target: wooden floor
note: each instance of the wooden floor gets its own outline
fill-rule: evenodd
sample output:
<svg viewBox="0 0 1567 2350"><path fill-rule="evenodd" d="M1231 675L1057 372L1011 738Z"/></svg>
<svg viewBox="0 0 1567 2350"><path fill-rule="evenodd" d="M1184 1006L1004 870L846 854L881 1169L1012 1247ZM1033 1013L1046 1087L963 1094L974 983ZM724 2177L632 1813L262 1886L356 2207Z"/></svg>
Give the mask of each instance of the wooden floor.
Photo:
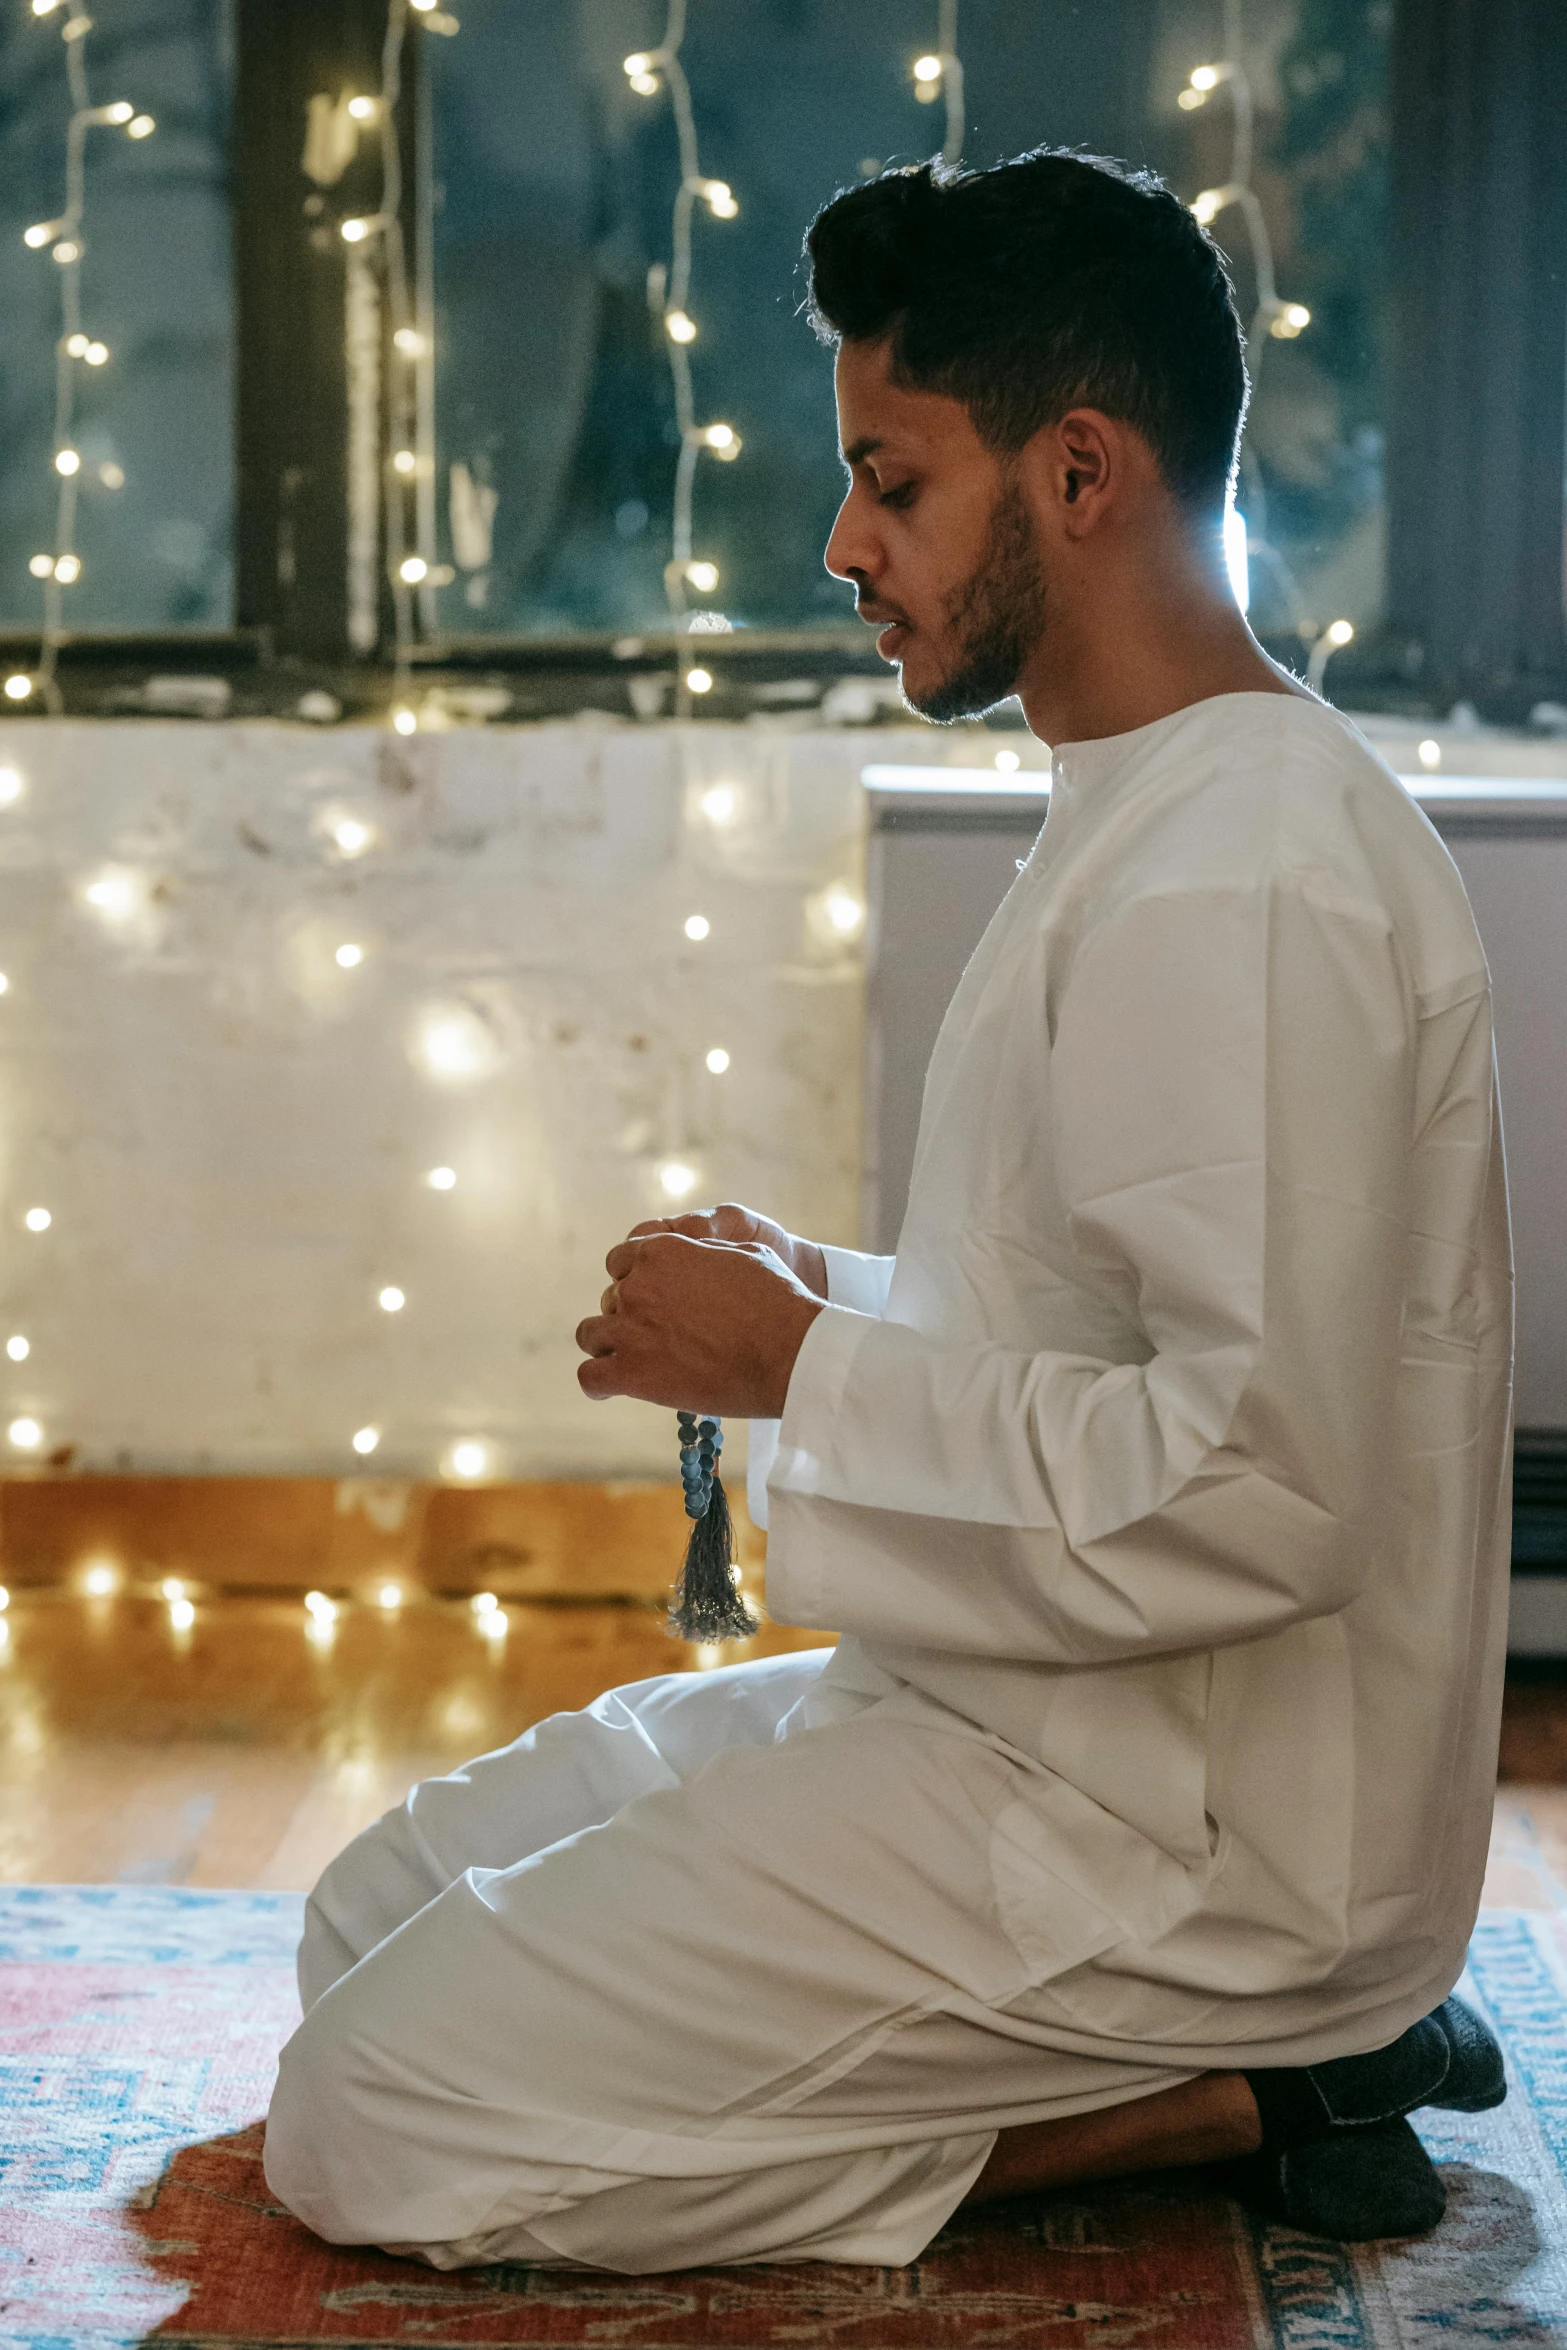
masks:
<svg viewBox="0 0 1567 2350"><path fill-rule="evenodd" d="M193 1624L178 1630L166 1602L144 1595L94 1599L57 1589L15 1591L0 1624L0 1881L120 1882L306 1888L348 1839L423 1777L505 1742L551 1711L579 1706L621 1681L820 1644L825 1635L768 1627L753 1641L717 1652L674 1644L652 1605L508 1601L504 1637L486 1636L465 1600L343 1604L333 1624L315 1624L296 1596L218 1596L198 1605ZM1489 1898L1516 1906L1554 1907L1551 1883L1567 1880L1567 1676L1535 1677L1509 1690Z"/></svg>

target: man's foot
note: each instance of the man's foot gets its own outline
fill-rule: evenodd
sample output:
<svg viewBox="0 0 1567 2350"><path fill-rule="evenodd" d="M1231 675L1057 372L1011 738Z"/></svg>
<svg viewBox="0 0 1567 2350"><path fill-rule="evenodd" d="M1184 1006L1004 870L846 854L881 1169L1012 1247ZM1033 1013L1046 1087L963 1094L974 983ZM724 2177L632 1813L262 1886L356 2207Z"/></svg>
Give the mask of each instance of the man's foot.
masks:
<svg viewBox="0 0 1567 2350"><path fill-rule="evenodd" d="M1424 2234L1435 2227L1445 2211L1446 2191L1423 2146L1405 2119L1358 2127L1352 2134L1314 2138L1291 2150L1265 2150L1216 2167L1219 2183L1238 2201L1268 2217L1304 2231L1349 2242Z"/></svg>
<svg viewBox="0 0 1567 2350"><path fill-rule="evenodd" d="M1502 2103L1507 2090L1501 2049L1481 2016L1452 1997L1382 2050L1305 2067L1248 2072L1245 2076L1257 2105L1263 2136L1259 2152L1221 2166L1220 2180L1241 2202L1291 2224L1350 2241L1424 2232L1440 2220L1446 2199L1440 2181L1404 2116L1423 2105L1474 2113Z"/></svg>

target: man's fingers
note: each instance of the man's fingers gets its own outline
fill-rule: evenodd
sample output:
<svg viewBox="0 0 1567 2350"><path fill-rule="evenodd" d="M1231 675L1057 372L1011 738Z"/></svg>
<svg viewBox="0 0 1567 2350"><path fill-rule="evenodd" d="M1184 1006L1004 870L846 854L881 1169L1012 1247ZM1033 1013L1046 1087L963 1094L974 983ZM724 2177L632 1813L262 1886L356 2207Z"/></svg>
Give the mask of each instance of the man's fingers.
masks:
<svg viewBox="0 0 1567 2350"><path fill-rule="evenodd" d="M607 1317L619 1311L618 1285L613 1282L602 1292L599 1311L601 1317Z"/></svg>
<svg viewBox="0 0 1567 2350"><path fill-rule="evenodd" d="M614 1282L624 1279L631 1270L636 1261L638 1249L631 1239L616 1244L609 1252L605 1261L606 1268Z"/></svg>
<svg viewBox="0 0 1567 2350"><path fill-rule="evenodd" d="M576 1327L575 1342L584 1354L594 1357L605 1357L613 1352L615 1334L611 1318L602 1315L585 1319Z"/></svg>

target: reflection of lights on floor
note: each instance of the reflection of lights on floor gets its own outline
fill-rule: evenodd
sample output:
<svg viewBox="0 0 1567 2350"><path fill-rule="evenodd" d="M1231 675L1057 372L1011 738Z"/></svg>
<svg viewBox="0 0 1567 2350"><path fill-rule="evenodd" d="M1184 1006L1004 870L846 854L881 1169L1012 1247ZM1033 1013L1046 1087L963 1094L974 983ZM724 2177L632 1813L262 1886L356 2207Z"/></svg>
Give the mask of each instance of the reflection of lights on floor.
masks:
<svg viewBox="0 0 1567 2350"><path fill-rule="evenodd" d="M695 1657L697 1669L704 1671L713 1669L723 1662L723 1646L718 1643L701 1643L696 1646Z"/></svg>
<svg viewBox="0 0 1567 2350"><path fill-rule="evenodd" d="M113 1595L119 1587L119 1573L113 1566L105 1562L89 1565L83 1577L83 1587L89 1596L101 1598Z"/></svg>
<svg viewBox="0 0 1567 2350"><path fill-rule="evenodd" d="M379 1607L388 1613L395 1612L401 1608L404 1596L402 1588L397 1582L388 1581L379 1586L376 1596Z"/></svg>
<svg viewBox="0 0 1567 2350"><path fill-rule="evenodd" d="M169 1617L171 1628L177 1633L187 1632L194 1623L196 1611L192 1601L180 1596L169 1604Z"/></svg>

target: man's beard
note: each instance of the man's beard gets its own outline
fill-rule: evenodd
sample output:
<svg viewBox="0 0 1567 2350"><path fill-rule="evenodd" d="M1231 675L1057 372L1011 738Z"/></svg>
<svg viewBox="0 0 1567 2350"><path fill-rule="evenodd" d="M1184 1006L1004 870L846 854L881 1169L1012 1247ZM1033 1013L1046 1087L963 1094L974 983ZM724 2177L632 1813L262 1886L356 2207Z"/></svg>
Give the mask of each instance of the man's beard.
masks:
<svg viewBox="0 0 1567 2350"><path fill-rule="evenodd" d="M970 579L949 599L947 619L959 647L954 667L919 698L903 688L908 704L927 719L943 723L984 712L1010 695L1039 638L1045 619L1046 590L1027 510L1015 489L1003 493L992 514L987 547Z"/></svg>

